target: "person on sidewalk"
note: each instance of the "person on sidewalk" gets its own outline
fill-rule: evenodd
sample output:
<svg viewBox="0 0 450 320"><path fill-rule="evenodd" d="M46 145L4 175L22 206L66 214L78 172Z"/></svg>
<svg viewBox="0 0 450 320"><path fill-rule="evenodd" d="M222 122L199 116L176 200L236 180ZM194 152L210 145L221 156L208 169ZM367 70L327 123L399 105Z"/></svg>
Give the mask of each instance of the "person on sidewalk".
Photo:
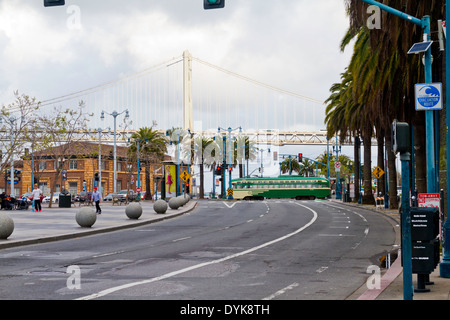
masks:
<svg viewBox="0 0 450 320"><path fill-rule="evenodd" d="M99 192L97 191L97 187L94 187L94 192L92 194L92 201L94 201L96 206L96 213L101 214L100 201L101 196Z"/></svg>
<svg viewBox="0 0 450 320"><path fill-rule="evenodd" d="M36 211L42 211L41 208L41 197L43 194L41 190L39 189L37 184L35 184L35 187L33 191L32 192L32 199L34 200L35 210Z"/></svg>

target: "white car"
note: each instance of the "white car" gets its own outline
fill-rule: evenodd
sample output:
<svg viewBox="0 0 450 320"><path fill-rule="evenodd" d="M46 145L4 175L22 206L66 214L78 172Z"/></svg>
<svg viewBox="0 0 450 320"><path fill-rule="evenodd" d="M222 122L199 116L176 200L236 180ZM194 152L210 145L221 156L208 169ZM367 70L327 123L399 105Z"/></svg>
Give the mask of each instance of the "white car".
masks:
<svg viewBox="0 0 450 320"><path fill-rule="evenodd" d="M58 203L59 201L59 194L53 194L52 203ZM50 199L50 195L46 196L42 201L42 203L49 203Z"/></svg>

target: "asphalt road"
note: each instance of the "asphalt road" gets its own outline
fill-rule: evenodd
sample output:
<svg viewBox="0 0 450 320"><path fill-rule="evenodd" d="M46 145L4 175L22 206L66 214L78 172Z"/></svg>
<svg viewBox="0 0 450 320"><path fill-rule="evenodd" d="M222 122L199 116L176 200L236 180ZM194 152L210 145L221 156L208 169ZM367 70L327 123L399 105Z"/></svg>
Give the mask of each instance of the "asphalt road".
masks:
<svg viewBox="0 0 450 320"><path fill-rule="evenodd" d="M198 208L187 215L147 226L104 234L44 244L0 250L0 299L130 299L183 300L264 300L319 299L343 300L364 284L370 275L367 270L370 265L379 265L379 258L394 248L395 232L391 223L382 215L325 201L281 201L270 200L249 202L200 201Z"/></svg>

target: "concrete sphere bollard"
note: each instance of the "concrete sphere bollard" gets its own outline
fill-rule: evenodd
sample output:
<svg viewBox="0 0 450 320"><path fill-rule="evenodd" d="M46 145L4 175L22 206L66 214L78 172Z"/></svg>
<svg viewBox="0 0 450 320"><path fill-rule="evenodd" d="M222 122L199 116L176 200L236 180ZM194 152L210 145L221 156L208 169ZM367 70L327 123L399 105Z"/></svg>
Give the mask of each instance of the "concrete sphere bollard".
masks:
<svg viewBox="0 0 450 320"><path fill-rule="evenodd" d="M14 224L13 219L6 214L4 213L0 213L0 239L6 239L13 233L14 229Z"/></svg>
<svg viewBox="0 0 450 320"><path fill-rule="evenodd" d="M125 212L128 218L137 220L142 214L143 210L140 204L135 202L134 203L130 203L126 208Z"/></svg>
<svg viewBox="0 0 450 320"><path fill-rule="evenodd" d="M177 198L179 197L175 197L170 199L168 204L171 209L175 209L175 210L179 208L181 205L181 203L179 199Z"/></svg>
<svg viewBox="0 0 450 320"><path fill-rule="evenodd" d="M176 198L179 203L179 207L182 207L185 203L183 197L184 196L177 196Z"/></svg>
<svg viewBox="0 0 450 320"><path fill-rule="evenodd" d="M84 228L88 228L92 227L95 223L97 218L97 214L94 210L94 209L87 207L88 208L83 208L77 212L76 217L76 221L80 226Z"/></svg>
<svg viewBox="0 0 450 320"><path fill-rule="evenodd" d="M157 200L154 204L153 208L156 213L159 214L165 214L168 208L168 205L166 201L162 200Z"/></svg>

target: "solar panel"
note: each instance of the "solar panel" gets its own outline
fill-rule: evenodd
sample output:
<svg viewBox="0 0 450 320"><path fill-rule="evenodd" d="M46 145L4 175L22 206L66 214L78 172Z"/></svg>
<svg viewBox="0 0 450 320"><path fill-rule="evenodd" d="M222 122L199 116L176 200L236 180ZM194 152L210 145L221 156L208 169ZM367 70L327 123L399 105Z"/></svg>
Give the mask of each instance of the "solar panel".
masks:
<svg viewBox="0 0 450 320"><path fill-rule="evenodd" d="M427 41L425 42L417 43L413 45L413 46L408 52L408 54L417 54L422 52L426 52L430 47L432 45L433 41Z"/></svg>

